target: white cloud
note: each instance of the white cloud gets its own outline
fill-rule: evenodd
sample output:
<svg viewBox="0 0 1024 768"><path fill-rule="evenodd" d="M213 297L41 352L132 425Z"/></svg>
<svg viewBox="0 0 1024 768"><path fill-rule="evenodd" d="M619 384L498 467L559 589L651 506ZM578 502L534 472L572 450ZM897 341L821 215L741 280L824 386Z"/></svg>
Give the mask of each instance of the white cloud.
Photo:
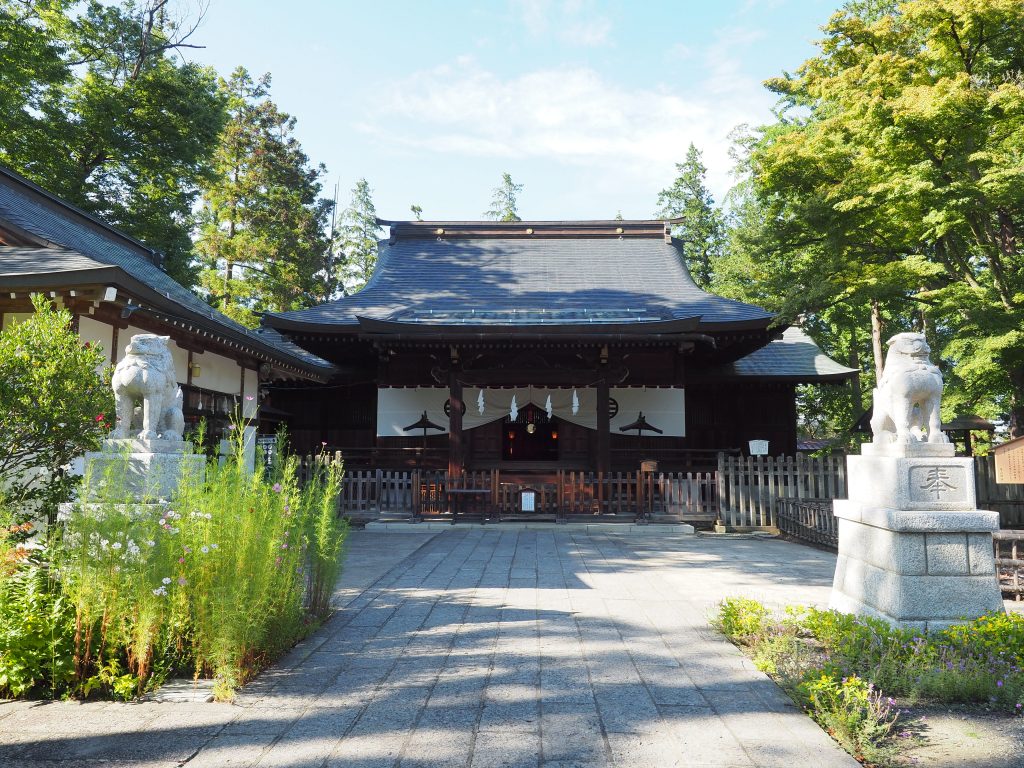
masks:
<svg viewBox="0 0 1024 768"><path fill-rule="evenodd" d="M591 47L607 44L613 27L611 20L597 11L593 0L518 0L512 0L513 7L517 9L522 22L530 34L535 37L544 37L552 34L563 42L579 46Z"/></svg>
<svg viewBox="0 0 1024 768"><path fill-rule="evenodd" d="M745 83L736 68L719 61L708 69L713 88L691 94L664 87L628 88L605 79L593 69L584 66L535 70L505 79L477 65L472 58L461 57L453 63L426 70L381 89L385 96L376 113L363 123L363 131L375 134L380 140L414 150L473 157L541 159L556 165L589 166L656 190L668 185L690 141L703 151L710 184L719 200L731 184L728 134L738 123L762 121L770 102L757 83Z"/></svg>

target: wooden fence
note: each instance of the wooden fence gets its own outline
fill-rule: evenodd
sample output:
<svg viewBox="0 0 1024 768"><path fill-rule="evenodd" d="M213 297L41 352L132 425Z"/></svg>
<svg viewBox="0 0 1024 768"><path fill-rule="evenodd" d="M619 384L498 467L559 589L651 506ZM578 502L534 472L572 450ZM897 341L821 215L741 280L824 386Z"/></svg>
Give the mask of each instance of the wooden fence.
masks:
<svg viewBox="0 0 1024 768"><path fill-rule="evenodd" d="M757 456L739 457L720 454L718 465L718 502L720 518L725 525L734 528L777 528L779 507L783 499L824 499L845 498L847 494L845 457L837 456L811 458L800 455L773 457Z"/></svg>
<svg viewBox="0 0 1024 768"><path fill-rule="evenodd" d="M545 519L561 521L580 519L679 521L711 524L719 515L716 473L606 472L560 471L529 476L497 470L468 471L454 481L442 470L376 470L354 469L345 471L339 502L339 513L359 519L419 519L464 517L481 520L521 519ZM324 458L307 456L300 461L299 481L304 482L323 464Z"/></svg>
<svg viewBox="0 0 1024 768"><path fill-rule="evenodd" d="M1002 593L1006 597L1021 600L1024 596L1024 584L1022 578L1024 574L1024 531L998 531L993 533L996 569Z"/></svg>
<svg viewBox="0 0 1024 768"><path fill-rule="evenodd" d="M340 513L366 519L451 517L453 489L468 491L456 504L489 508L478 514L488 519L505 519L530 515L560 520L589 518L675 520L708 525L717 520L731 528L781 528L780 509L796 509L788 504L790 499L813 501L847 497L845 457L742 457L719 454L717 472L614 472L561 471L539 474L525 481L523 473L500 470L469 471L455 484L449 483L447 472L439 470L346 469L339 506ZM1024 485L1000 485L995 483L994 458L990 456L975 459L978 508L999 511L1003 528L1024 527ZM300 460L300 482L316 469L324 458L308 456ZM521 509L523 490L533 491L534 509L528 513ZM340 453L326 458L340 459Z"/></svg>
<svg viewBox="0 0 1024 768"><path fill-rule="evenodd" d="M832 499L796 499L788 498L779 500L777 511L778 527L784 533L799 539L824 546L834 550L838 549L838 522L833 514Z"/></svg>
<svg viewBox="0 0 1024 768"><path fill-rule="evenodd" d="M994 454L975 458L975 468L977 503L979 509L999 511L1002 528L1024 528L1024 484L997 484L995 474L995 459Z"/></svg>

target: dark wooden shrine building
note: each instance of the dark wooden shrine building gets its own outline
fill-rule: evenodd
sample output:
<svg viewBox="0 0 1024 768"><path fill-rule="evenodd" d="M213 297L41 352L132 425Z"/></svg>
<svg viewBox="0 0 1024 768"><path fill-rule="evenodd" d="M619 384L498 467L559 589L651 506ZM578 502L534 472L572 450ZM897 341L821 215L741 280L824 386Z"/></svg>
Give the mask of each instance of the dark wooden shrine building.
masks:
<svg viewBox="0 0 1024 768"><path fill-rule="evenodd" d="M670 238L665 221L576 221L572 222L388 222L391 238L381 243L377 270L363 291L322 306L265 317L265 323L310 352L335 364L341 373L326 386L280 384L271 390L272 407L288 414L292 437L300 450L319 449L322 443L347 454L349 465L446 467L456 475L467 469L543 470L566 469L614 470L639 468L641 460L656 460L662 469L686 469L712 461L717 450L746 450L750 440L767 440L772 455L796 451L795 386L804 382L841 382L856 373L830 360L798 329L772 328L773 315L759 308L698 290L684 264L682 244Z"/></svg>

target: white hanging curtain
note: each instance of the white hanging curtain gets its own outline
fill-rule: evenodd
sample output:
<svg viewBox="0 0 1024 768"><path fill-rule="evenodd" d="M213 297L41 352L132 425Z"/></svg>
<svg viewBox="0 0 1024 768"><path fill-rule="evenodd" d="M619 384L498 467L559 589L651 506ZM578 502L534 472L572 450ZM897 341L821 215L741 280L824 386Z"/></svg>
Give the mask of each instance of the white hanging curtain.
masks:
<svg viewBox="0 0 1024 768"><path fill-rule="evenodd" d="M547 412L549 399L552 417L591 429L596 429L596 388L557 389L518 387L514 388L484 388L477 393L476 408L468 408L463 417L463 428L468 430L512 415L511 400L515 400L516 414L529 403ZM449 389L440 387L423 388L383 388L378 391L377 435L382 437L420 435L403 431L403 427L416 422L425 410L429 419L439 425L447 427L449 418L444 412L444 405L449 396ZM634 421L642 409L649 423L664 430L666 436L685 436L684 395L682 388L612 388L609 395L618 402L618 413L611 421L612 432L618 434L618 427Z"/></svg>

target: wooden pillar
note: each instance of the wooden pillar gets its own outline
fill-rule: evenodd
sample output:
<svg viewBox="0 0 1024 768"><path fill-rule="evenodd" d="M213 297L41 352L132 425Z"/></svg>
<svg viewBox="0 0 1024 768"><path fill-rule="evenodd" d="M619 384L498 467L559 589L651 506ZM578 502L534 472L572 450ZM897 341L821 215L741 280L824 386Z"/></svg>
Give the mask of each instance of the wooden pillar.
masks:
<svg viewBox="0 0 1024 768"><path fill-rule="evenodd" d="M462 384L458 377L458 370L454 365L449 375L449 463L448 467L449 477L453 480L462 476L464 459L463 454L463 442L462 421L463 397Z"/></svg>
<svg viewBox="0 0 1024 768"><path fill-rule="evenodd" d="M610 469L610 425L609 402L610 397L608 383L606 378L600 378L597 383L597 403L596 407L597 415L597 460L597 472L607 473Z"/></svg>

